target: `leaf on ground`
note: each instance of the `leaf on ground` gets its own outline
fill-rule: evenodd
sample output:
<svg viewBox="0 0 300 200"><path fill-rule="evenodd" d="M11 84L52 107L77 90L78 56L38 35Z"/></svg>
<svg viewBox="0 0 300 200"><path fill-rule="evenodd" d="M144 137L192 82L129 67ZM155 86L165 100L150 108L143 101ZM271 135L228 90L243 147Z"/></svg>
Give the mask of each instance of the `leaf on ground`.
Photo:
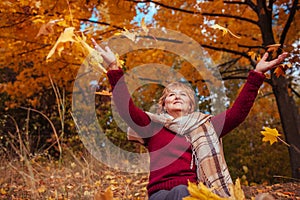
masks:
<svg viewBox="0 0 300 200"><path fill-rule="evenodd" d="M198 187L195 183L189 182L188 183L188 190L190 194L190 196L182 198L184 199L182 200L200 200L204 199L219 200L224 200L227 198L223 198L212 192L212 190L207 187L201 182L198 185Z"/></svg>
<svg viewBox="0 0 300 200"><path fill-rule="evenodd" d="M229 186L230 191L230 195L231 195L229 198L229 200L242 200L246 199L245 196L244 192L241 187L240 180L241 179L236 179L234 186L233 184Z"/></svg>
<svg viewBox="0 0 300 200"><path fill-rule="evenodd" d="M110 187L108 187L104 192L100 190L97 192L96 193L94 197L94 200L113 200L114 198L113 199L113 194Z"/></svg>

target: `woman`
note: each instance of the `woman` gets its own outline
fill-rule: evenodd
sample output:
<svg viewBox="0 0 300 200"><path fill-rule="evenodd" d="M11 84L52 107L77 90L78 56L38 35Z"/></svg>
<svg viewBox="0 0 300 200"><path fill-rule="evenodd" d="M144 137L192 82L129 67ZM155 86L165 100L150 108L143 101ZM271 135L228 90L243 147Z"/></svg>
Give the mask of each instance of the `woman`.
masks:
<svg viewBox="0 0 300 200"><path fill-rule="evenodd" d="M228 185L232 183L223 155L221 146L219 139L243 122L250 110L256 97L258 91L265 78L264 73L273 68L278 64L282 62L287 55L287 53L280 54L278 58L271 61L267 62L268 53L265 54L256 66L255 70L250 71L246 83L231 108L222 113L215 116L206 115L199 112L195 112L195 102L193 90L184 84L176 82L171 84L166 87L159 101L159 114L154 114L145 112L134 105L127 88L124 79L123 72L117 65L115 56L108 47L103 49L94 41L95 49L100 52L104 60L108 66L108 71L107 75L113 90L113 98L120 115L133 130L138 133L142 143L147 147L150 155L150 169L149 182L147 188L150 200L178 200L189 195L187 188L188 181L193 182L201 181L209 187L214 189L214 192L224 197L229 196Z"/></svg>

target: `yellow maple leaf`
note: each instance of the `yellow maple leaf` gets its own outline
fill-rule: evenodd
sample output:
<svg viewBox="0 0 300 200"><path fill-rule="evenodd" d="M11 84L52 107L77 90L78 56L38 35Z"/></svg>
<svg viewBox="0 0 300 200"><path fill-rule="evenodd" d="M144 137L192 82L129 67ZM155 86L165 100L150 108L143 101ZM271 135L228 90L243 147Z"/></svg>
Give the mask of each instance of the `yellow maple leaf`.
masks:
<svg viewBox="0 0 300 200"><path fill-rule="evenodd" d="M55 51L59 45L59 44L67 42L75 42L75 36L74 32L75 28L73 27L69 27L65 29L63 33L61 33L60 37L58 39L55 44L50 51L47 56L46 59L49 59L55 52ZM61 49L60 49L61 51L63 50Z"/></svg>
<svg viewBox="0 0 300 200"><path fill-rule="evenodd" d="M229 29L222 26L218 24L215 24L211 26L211 28L216 29L218 29L222 31L223 32L223 36L227 34L228 33L237 38L238 39L242 38L238 36L231 32Z"/></svg>
<svg viewBox="0 0 300 200"><path fill-rule="evenodd" d="M265 136L263 137L262 141L264 142L268 142L269 141L271 145L275 142L278 142L278 137L282 135L280 134L279 134L276 128L272 129L273 128L263 127L264 129L264 131L261 131L261 134Z"/></svg>
<svg viewBox="0 0 300 200"><path fill-rule="evenodd" d="M226 200L226 198L223 198L212 192L212 190L207 187L201 182L198 185L198 187L195 183L189 182L188 183L188 190L190 194L190 196L184 197L183 200L200 200L204 199L219 200Z"/></svg>
<svg viewBox="0 0 300 200"><path fill-rule="evenodd" d="M246 199L245 196L244 192L241 187L240 180L241 179L236 179L235 184L229 185L230 195L229 200L244 200Z"/></svg>
<svg viewBox="0 0 300 200"><path fill-rule="evenodd" d="M115 35L122 35L126 37L134 42L135 42L137 34L135 32L131 32L127 29L124 27L124 31L118 32L120 33L115 33Z"/></svg>
<svg viewBox="0 0 300 200"><path fill-rule="evenodd" d="M57 51L60 57L62 51L64 50L64 46L63 44L67 42L74 42L80 45L81 46L86 57L86 58L83 64L87 65L88 66L96 66L97 71L99 68L101 73L102 72L107 73L107 70L100 64L103 63L103 59L101 55L98 51L91 47L86 43L86 38L84 34L82 32L81 37L77 35L76 35L74 31L76 29L73 27L66 27L64 31L60 36L48 54L46 58L47 59L48 59Z"/></svg>

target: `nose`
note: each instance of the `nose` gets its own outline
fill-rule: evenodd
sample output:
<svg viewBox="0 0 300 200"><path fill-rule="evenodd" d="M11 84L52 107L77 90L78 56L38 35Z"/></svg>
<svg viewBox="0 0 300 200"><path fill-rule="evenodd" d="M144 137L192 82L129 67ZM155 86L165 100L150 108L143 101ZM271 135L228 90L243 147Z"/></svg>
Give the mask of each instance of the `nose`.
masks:
<svg viewBox="0 0 300 200"><path fill-rule="evenodd" d="M180 95L175 93L175 99L179 99L180 97Z"/></svg>

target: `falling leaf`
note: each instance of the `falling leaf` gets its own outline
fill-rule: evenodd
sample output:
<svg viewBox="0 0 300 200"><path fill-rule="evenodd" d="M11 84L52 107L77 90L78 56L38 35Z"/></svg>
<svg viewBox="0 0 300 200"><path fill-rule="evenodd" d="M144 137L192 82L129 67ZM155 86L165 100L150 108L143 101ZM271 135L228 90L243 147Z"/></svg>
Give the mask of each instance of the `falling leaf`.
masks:
<svg viewBox="0 0 300 200"><path fill-rule="evenodd" d="M56 23L63 20L64 19L59 19L55 20L52 20L47 23L42 25L40 28L38 33L35 38L36 38L42 35L48 35L53 33L54 32L53 27Z"/></svg>
<svg viewBox="0 0 300 200"><path fill-rule="evenodd" d="M227 34L228 33L237 38L238 39L242 38L234 34L228 29L224 27L219 25L220 24L215 24L210 27L214 29L219 29L223 32L223 36Z"/></svg>
<svg viewBox="0 0 300 200"><path fill-rule="evenodd" d="M268 58L268 60L272 60L277 58L279 54L280 55L282 53L281 44L273 44L266 46L267 51L269 55Z"/></svg>
<svg viewBox="0 0 300 200"><path fill-rule="evenodd" d="M266 45L267 51L268 52L275 52L280 48L281 44L272 44L267 46Z"/></svg>
<svg viewBox="0 0 300 200"><path fill-rule="evenodd" d="M117 66L124 66L125 62L125 61L120 59L120 57L118 53L115 54L115 55L117 63Z"/></svg>
<svg viewBox="0 0 300 200"><path fill-rule="evenodd" d="M278 65L274 71L275 74L277 78L281 76L285 76L285 71L282 66L283 65L279 65L279 67Z"/></svg>
<svg viewBox="0 0 300 200"><path fill-rule="evenodd" d="M71 42L75 42L75 36L74 32L75 28L73 27L69 27L65 29L63 33L62 32L60 36L53 47L48 54L46 58L46 60L50 58L54 53L60 43Z"/></svg>
<svg viewBox="0 0 300 200"><path fill-rule="evenodd" d="M265 136L263 137L262 141L264 142L268 142L269 141L271 145L275 142L278 142L278 137L282 135L280 134L279 134L276 128L272 129L267 127L262 127L266 130L262 131L261 130L261 134Z"/></svg>
<svg viewBox="0 0 300 200"><path fill-rule="evenodd" d="M100 64L103 63L103 59L100 53L86 43L86 38L84 34L82 32L81 37L76 35L74 32L75 28L73 27L67 27L64 31L60 36L53 47L50 51L46 59L49 59L54 53L57 49L58 54L61 55L61 53L64 49L64 45L63 44L67 42L74 42L80 44L83 50L86 57L86 58L83 64L94 67L94 65L98 71L99 68L100 72L108 73L107 72L107 70Z"/></svg>
<svg viewBox="0 0 300 200"><path fill-rule="evenodd" d="M122 35L126 37L134 42L135 42L137 34L135 32L131 32L124 27L124 31L119 32L121 33L117 33L114 35Z"/></svg>
<svg viewBox="0 0 300 200"><path fill-rule="evenodd" d="M106 90L102 90L101 92L95 92L95 94L107 96L111 96L112 94L112 93Z"/></svg>
<svg viewBox="0 0 300 200"><path fill-rule="evenodd" d="M94 200L113 200L113 194L111 188L112 187L108 187L104 192L100 190L97 192L96 193L94 197Z"/></svg>
<svg viewBox="0 0 300 200"><path fill-rule="evenodd" d="M143 31L144 31L147 36L149 32L149 28L148 30L147 26L145 22L145 18L142 18L141 23L141 27Z"/></svg>
<svg viewBox="0 0 300 200"><path fill-rule="evenodd" d="M285 76L285 72L287 69L292 67L291 63L287 63L289 64L282 64L278 65L274 71L275 74L277 78L280 76Z"/></svg>

